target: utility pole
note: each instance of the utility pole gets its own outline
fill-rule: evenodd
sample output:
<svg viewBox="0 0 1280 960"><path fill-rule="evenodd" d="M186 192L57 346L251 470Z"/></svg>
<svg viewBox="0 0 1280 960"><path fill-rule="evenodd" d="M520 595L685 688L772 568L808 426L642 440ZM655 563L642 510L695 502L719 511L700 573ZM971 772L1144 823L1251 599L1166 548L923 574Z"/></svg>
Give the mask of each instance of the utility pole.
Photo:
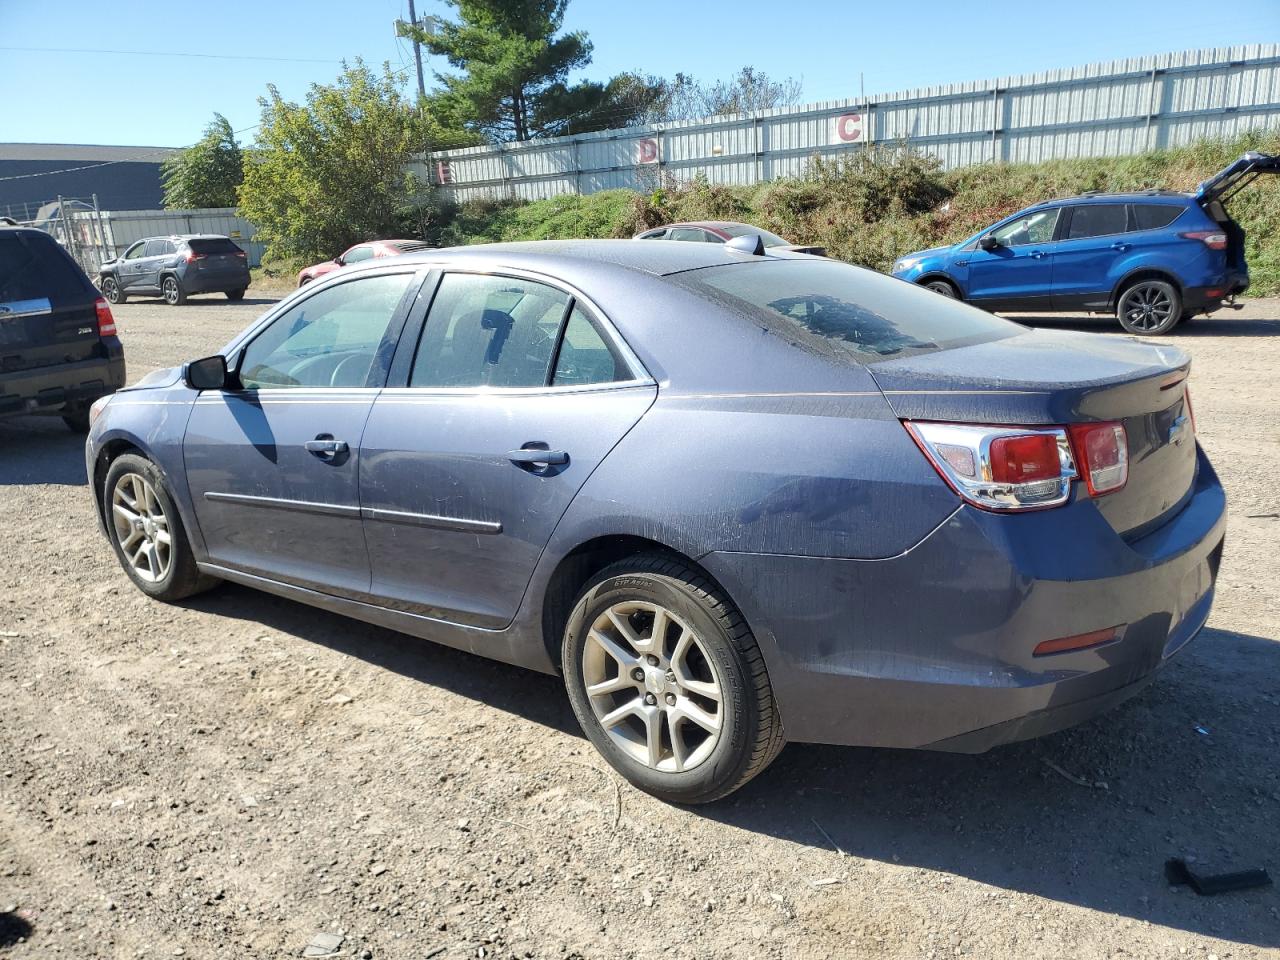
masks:
<svg viewBox="0 0 1280 960"><path fill-rule="evenodd" d="M412 39L416 68L418 89L421 100L425 100L426 96L420 44L415 30ZM419 22L416 13L414 0L408 0L409 15L410 23L418 28Z"/></svg>

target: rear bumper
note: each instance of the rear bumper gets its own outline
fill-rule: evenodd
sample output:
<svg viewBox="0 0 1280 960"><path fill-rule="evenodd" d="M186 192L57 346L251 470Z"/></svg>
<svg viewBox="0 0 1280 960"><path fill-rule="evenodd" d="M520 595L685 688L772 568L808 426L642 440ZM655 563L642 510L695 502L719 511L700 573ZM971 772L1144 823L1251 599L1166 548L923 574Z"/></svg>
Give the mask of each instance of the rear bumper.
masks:
<svg viewBox="0 0 1280 960"><path fill-rule="evenodd" d="M108 350L108 357L8 373L0 373L0 417L33 413L57 413L69 407L86 406L101 396L113 393L125 385L126 368L123 353L117 344Z"/></svg>
<svg viewBox="0 0 1280 960"><path fill-rule="evenodd" d="M1118 537L1087 498L1060 509L1019 516L999 516L963 507L919 545L897 557L870 561L712 553L703 562L741 606L761 642L788 740L977 752L1005 742L1042 735L1085 720L1136 693L1203 626L1209 614L1225 528L1225 496L1211 467L1201 453L1194 494L1180 513L1148 537L1129 543ZM1124 624L1119 639L1103 646L1037 658L1031 655L1036 643Z"/></svg>
<svg viewBox="0 0 1280 960"><path fill-rule="evenodd" d="M187 273L181 280L185 293L192 294L218 292L228 292L247 289L251 280L250 274L247 268L241 272L233 272L204 275L194 272Z"/></svg>
<svg viewBox="0 0 1280 960"><path fill-rule="evenodd" d="M1183 289L1183 310L1193 312L1211 312L1220 308L1226 299L1244 292L1248 288L1249 280L1247 275L1229 273L1223 282L1210 287L1188 287Z"/></svg>

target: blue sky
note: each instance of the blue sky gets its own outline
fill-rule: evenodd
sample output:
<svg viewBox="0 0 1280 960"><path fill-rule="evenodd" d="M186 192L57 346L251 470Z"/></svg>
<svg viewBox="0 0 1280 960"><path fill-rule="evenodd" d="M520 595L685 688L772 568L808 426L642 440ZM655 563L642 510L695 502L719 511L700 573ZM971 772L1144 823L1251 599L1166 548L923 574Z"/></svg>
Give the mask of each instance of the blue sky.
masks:
<svg viewBox="0 0 1280 960"><path fill-rule="evenodd" d="M861 73L867 94L1013 74L1186 48L1280 41L1280 1L1235 0L1225 7L1181 0L1076 0L867 3L833 0L645 0L570 0L566 28L586 30L595 46L594 62L583 75L600 79L627 69L668 76L680 71L705 79L721 78L748 63L772 75L802 79L805 101L858 96ZM412 82L412 58L407 44L394 40L392 20L407 13L406 0L215 0L211 2L64 0L0 0L0 140L182 146L196 139L214 111L224 113L238 130L258 123L257 97L273 82L288 99L301 99L310 83L332 80L342 59L361 56L374 65L388 60ZM419 0L418 14L448 14L442 0ZM100 52L57 53L16 50L12 47L71 47ZM283 59L220 59L233 56Z"/></svg>

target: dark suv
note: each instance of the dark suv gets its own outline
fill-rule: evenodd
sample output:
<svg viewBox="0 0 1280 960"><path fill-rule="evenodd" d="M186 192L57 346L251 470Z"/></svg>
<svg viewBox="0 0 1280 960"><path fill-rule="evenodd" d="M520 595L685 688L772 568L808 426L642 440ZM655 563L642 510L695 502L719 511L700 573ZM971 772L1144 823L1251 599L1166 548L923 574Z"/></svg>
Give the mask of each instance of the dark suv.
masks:
<svg viewBox="0 0 1280 960"><path fill-rule="evenodd" d="M1127 194L1090 194L1035 204L954 245L910 254L894 263L893 275L992 311L1113 311L1126 332L1149 335L1163 334L1198 313L1214 311L1248 287L1244 231L1225 209L1228 200L1260 175L1280 172L1280 157L1248 152L1189 194L1158 190Z"/></svg>
<svg viewBox="0 0 1280 960"><path fill-rule="evenodd" d="M110 303L122 303L131 295L160 295L170 305L181 305L190 294L223 292L230 300L241 300L251 282L246 253L227 237L215 235L175 235L140 240L129 247L121 257L102 265L99 275L99 286Z"/></svg>
<svg viewBox="0 0 1280 960"><path fill-rule="evenodd" d="M0 417L32 413L59 414L73 431L88 431L89 407L95 400L125 386L125 364L123 351L109 306L76 263L49 234L34 229L0 226Z"/></svg>

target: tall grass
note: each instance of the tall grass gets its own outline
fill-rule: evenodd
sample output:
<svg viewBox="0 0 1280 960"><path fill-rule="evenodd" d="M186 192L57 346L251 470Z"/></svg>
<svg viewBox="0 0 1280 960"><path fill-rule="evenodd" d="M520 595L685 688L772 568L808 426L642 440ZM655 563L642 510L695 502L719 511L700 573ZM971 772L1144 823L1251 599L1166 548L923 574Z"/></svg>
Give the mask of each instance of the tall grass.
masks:
<svg viewBox="0 0 1280 960"><path fill-rule="evenodd" d="M627 237L643 229L678 220L725 219L748 221L798 242L825 246L831 256L885 271L903 253L959 241L996 220L1034 202L1091 191L1125 191L1158 188L1188 191L1247 150L1280 153L1280 132L1254 132L1233 140L1207 140L1185 147L1124 157L1057 160L1036 164L984 164L944 172L936 159L900 145L871 147L837 160L813 159L805 175L749 187L726 187L697 180L644 193L618 190L532 202L482 201L441 210L432 237L447 244L537 239ZM1280 294L1280 179L1267 176L1231 200L1230 211L1246 232L1254 295Z"/></svg>

